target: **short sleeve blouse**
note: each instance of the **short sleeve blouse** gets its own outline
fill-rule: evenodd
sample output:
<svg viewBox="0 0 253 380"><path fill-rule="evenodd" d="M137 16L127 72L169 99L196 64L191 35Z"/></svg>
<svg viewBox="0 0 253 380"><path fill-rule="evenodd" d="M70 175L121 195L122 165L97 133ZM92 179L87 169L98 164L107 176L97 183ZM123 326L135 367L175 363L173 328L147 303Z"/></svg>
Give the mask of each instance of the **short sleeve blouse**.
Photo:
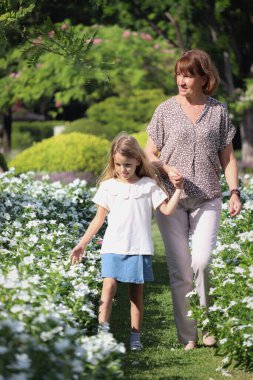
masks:
<svg viewBox="0 0 253 380"><path fill-rule="evenodd" d="M113 178L102 182L98 190L93 199L93 202L105 208L109 211L108 216L108 226L104 235L101 249L101 253L112 253L128 255L153 255L154 250L151 235L151 230L152 210L157 208L168 197L161 188L157 186L156 181L148 177L144 177L135 183L131 184L120 182Z"/></svg>
<svg viewBox="0 0 253 380"><path fill-rule="evenodd" d="M220 169L219 152L226 148L228 144L232 141L236 131L229 118L228 111L226 105L209 96L208 98L205 107L195 124L192 123L182 109L174 96L159 105L155 111L151 121L147 129L149 135L160 153L159 159L171 166L175 166L180 171L184 177L184 191L182 197L198 197L206 199L216 198L221 196L220 185ZM165 187L169 194L172 194L175 190L167 175L162 174L162 178Z"/></svg>

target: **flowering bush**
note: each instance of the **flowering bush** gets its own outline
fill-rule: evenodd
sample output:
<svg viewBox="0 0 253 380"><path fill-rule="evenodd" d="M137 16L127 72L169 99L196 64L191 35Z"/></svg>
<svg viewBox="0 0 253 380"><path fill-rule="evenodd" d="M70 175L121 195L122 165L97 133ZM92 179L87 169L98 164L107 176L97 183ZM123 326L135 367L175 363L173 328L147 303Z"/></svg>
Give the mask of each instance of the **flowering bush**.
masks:
<svg viewBox="0 0 253 380"><path fill-rule="evenodd" d="M224 368L232 364L238 367L253 370L253 295L253 235L252 231L253 215L253 180L249 175L245 175L243 182L244 185L242 195L244 205L240 215L233 219L230 219L227 199L230 192L224 191L223 194L224 198L222 219L219 234L217 247L213 254L213 260L211 266L211 287L210 292L213 301L211 306L208 311L204 308L199 307L198 297L195 290L188 295L192 306L189 315L196 319L199 327L203 330L215 335L217 339L217 353L224 357L223 362Z"/></svg>
<svg viewBox="0 0 253 380"><path fill-rule="evenodd" d="M0 252L1 256L0 283L0 380L29 379L112 379L121 376L119 354L124 352L124 346L116 342L111 334L100 333L96 335L96 311L101 283L100 278L100 266L99 243L94 240L89 246L87 256L80 265L71 266L68 260L69 253L93 216L95 209L90 200L90 193L86 190L84 181L77 180L64 187L59 183L50 183L46 178L41 181L35 181L32 172L15 178L13 170L0 176Z"/></svg>

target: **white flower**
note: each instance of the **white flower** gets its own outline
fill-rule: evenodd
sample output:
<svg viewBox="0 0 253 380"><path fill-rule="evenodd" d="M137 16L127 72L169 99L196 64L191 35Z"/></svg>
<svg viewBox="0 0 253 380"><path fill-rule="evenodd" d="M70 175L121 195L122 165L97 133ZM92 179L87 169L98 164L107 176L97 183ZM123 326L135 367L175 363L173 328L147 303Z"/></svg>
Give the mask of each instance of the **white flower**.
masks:
<svg viewBox="0 0 253 380"><path fill-rule="evenodd" d="M236 267L234 271L235 271L235 273L243 274L245 271L246 270L242 268L238 266L239 267Z"/></svg>
<svg viewBox="0 0 253 380"><path fill-rule="evenodd" d="M38 236L34 235L30 235L29 238L29 242L32 244L36 244L37 243L39 239Z"/></svg>
<svg viewBox="0 0 253 380"><path fill-rule="evenodd" d="M70 341L67 339L61 339L57 341L54 344L54 346L56 350L56 352L61 353L62 353L69 348L70 344Z"/></svg>
<svg viewBox="0 0 253 380"><path fill-rule="evenodd" d="M0 346L0 355L4 354L8 352L8 348L3 346ZM1 380L1 376L0 379Z"/></svg>
<svg viewBox="0 0 253 380"><path fill-rule="evenodd" d="M197 294L197 293L196 289L195 289L191 291L186 294L186 297L189 298L192 296Z"/></svg>
<svg viewBox="0 0 253 380"><path fill-rule="evenodd" d="M226 343L228 339L226 338L222 338L224 339L220 339L219 342L221 345L225 344Z"/></svg>
<svg viewBox="0 0 253 380"><path fill-rule="evenodd" d="M18 313L22 312L23 308L19 305L13 305L10 310L12 313Z"/></svg>
<svg viewBox="0 0 253 380"><path fill-rule="evenodd" d="M32 264L35 258L36 257L32 254L33 255L28 256L23 259L23 263L26 265Z"/></svg>
<svg viewBox="0 0 253 380"><path fill-rule="evenodd" d="M205 318L207 319L203 320L202 324L204 327L210 322L208 318Z"/></svg>
<svg viewBox="0 0 253 380"><path fill-rule="evenodd" d="M7 220L8 222L11 218L11 217L9 213L5 213L3 216L3 218Z"/></svg>
<svg viewBox="0 0 253 380"><path fill-rule="evenodd" d="M229 373L230 372L224 369L222 369L221 372L222 372L222 376L227 377L231 377L233 376Z"/></svg>
<svg viewBox="0 0 253 380"><path fill-rule="evenodd" d="M31 360L30 359L26 353L21 353L23 354L17 354L15 355L16 361L16 363L13 363L15 364L10 367L17 370L25 370L29 369L31 364Z"/></svg>

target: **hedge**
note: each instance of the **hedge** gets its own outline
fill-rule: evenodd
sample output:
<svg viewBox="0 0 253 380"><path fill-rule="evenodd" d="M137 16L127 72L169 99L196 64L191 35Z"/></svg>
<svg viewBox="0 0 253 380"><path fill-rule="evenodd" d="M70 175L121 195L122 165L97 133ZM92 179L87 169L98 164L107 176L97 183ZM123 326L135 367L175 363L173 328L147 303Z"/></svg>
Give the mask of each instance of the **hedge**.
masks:
<svg viewBox="0 0 253 380"><path fill-rule="evenodd" d="M86 134L76 133L72 133L67 135L59 135L42 141L23 151L10 161L9 167L15 167L16 173L22 173L30 171L39 172L48 172L46 173L69 171L79 171L81 170L93 173L95 176L100 174L105 164L110 145L109 140Z"/></svg>

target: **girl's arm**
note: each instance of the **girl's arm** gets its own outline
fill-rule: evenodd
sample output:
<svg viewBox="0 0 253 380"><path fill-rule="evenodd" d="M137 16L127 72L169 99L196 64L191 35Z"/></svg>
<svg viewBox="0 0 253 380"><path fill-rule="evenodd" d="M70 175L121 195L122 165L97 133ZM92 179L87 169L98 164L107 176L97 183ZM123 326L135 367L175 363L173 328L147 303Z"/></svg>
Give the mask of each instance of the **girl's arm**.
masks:
<svg viewBox="0 0 253 380"><path fill-rule="evenodd" d="M108 210L100 206L98 206L97 212L95 216L91 222L87 230L79 242L73 249L70 254L69 259L72 264L72 266L76 262L80 262L82 258L85 249L88 244L94 236L99 230L103 224L106 216L108 212Z"/></svg>
<svg viewBox="0 0 253 380"><path fill-rule="evenodd" d="M159 210L164 214L168 216L168 215L172 215L176 209L179 201L182 190L182 185L181 188L177 188L171 198L167 201L166 200L159 206Z"/></svg>
<svg viewBox="0 0 253 380"><path fill-rule="evenodd" d="M235 157L233 149L232 142L226 147L226 148L219 153L219 156L220 162L226 178L226 181L229 187L229 190L236 189L238 188L238 169L236 157ZM239 214L240 211L242 207L240 200L240 198L237 194L233 194L230 198L230 214L232 217L238 214Z"/></svg>
<svg viewBox="0 0 253 380"><path fill-rule="evenodd" d="M157 169L166 173L173 184L175 186L177 186L182 178L181 174L176 167L170 166L166 164L158 158L159 152L153 141L151 137L148 137L147 144L146 142L145 152L148 158Z"/></svg>

